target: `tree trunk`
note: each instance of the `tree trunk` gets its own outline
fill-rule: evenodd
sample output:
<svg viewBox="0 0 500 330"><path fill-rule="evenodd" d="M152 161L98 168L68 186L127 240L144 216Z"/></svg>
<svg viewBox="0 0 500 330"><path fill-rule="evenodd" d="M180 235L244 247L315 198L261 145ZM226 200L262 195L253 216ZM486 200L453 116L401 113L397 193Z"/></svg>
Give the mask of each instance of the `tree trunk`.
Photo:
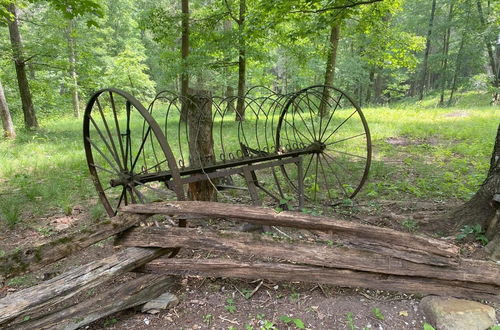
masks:
<svg viewBox="0 0 500 330"><path fill-rule="evenodd" d="M239 47L238 70L238 86L236 112L236 121L244 121L245 111L245 98L244 100L246 85L246 45L245 28L246 6L246 0L239 0L239 17L237 23L238 23L239 41Z"/></svg>
<svg viewBox="0 0 500 330"><path fill-rule="evenodd" d="M495 55L493 52L492 44L485 35L484 40L488 55L489 59L490 68L493 76L493 80L492 83L495 90L492 103L496 103L498 100L498 88L500 88L500 84L498 72L498 63L496 62ZM481 3L481 0L477 0L476 5L477 3L477 8L483 31L487 29L487 25L485 21Z"/></svg>
<svg viewBox="0 0 500 330"><path fill-rule="evenodd" d="M443 42L443 57L441 73L441 91L439 104L441 107L444 103L444 96L447 83L447 77L448 59L449 47L451 32L451 23L453 14L454 2L450 2L448 15L447 22L448 25L444 35Z"/></svg>
<svg viewBox="0 0 500 330"><path fill-rule="evenodd" d="M448 100L448 106L452 105L452 100L456 89L458 77L458 73L459 73L461 67L461 63L462 55L466 37L466 33L465 30L462 34L462 36L457 56L454 75L452 80L452 84L450 96Z"/></svg>
<svg viewBox="0 0 500 330"><path fill-rule="evenodd" d="M189 129L189 155L190 167L202 168L208 165L213 164L215 160L214 149L214 144L212 130L213 125L212 120L212 100L210 91L190 90L187 120ZM216 201L216 196L215 183L210 180L204 180L191 183L189 185L188 195L190 200L209 201Z"/></svg>
<svg viewBox="0 0 500 330"><path fill-rule="evenodd" d="M15 130L11 117L7 102L5 96L2 84L0 83L0 119L2 120L2 124L4 131L3 136L6 138L15 138L16 136Z"/></svg>
<svg viewBox="0 0 500 330"><path fill-rule="evenodd" d="M419 100L423 99L424 88L427 75L428 67L428 60L430 52L431 46L431 39L432 33L435 14L436 4L436 0L432 0L431 12L429 20L428 30L426 40L426 46L422 68L420 80L419 91Z"/></svg>
<svg viewBox="0 0 500 330"><path fill-rule="evenodd" d="M495 143L491 157L489 170L486 178L474 196L467 202L458 208L446 215L442 219L436 220L442 224L443 221L449 225L449 229L453 232L466 225L471 225L480 224L486 231L496 214L497 207L493 202L493 198L495 194L500 194L500 123L497 130ZM497 230L496 235L500 235Z"/></svg>
<svg viewBox="0 0 500 330"><path fill-rule="evenodd" d="M330 48L327 59L326 64L325 76L324 81L324 85L328 86L332 86L334 81L336 61L338 50L338 46L340 35L340 25L337 23L333 23L331 27L329 42ZM322 98L319 109L319 112L322 117L328 116L327 106L325 105L329 104L330 90L324 87Z"/></svg>
<svg viewBox="0 0 500 330"><path fill-rule="evenodd" d="M8 22L8 26L9 30L12 49L19 89L24 117L24 121L26 129L35 129L39 127L33 105L32 98L26 72L26 63L24 56L22 41L19 30L19 26L17 14L17 10L14 4L10 4L8 7L8 11L13 15L13 20Z"/></svg>
<svg viewBox="0 0 500 330"><path fill-rule="evenodd" d="M187 61L189 54L189 0L181 0L182 13L181 26L182 31L181 40L181 98L180 96L181 104L181 121L187 121L188 103L188 95L189 83L188 66Z"/></svg>
<svg viewBox="0 0 500 330"><path fill-rule="evenodd" d="M374 91L374 100L376 104L378 104L382 103L382 96L383 86L384 80L381 71L381 69L379 69L375 76L373 85Z"/></svg>
<svg viewBox="0 0 500 330"><path fill-rule="evenodd" d="M73 109L74 116L77 118L80 118L80 108L78 90L78 77L76 69L76 43L74 33L74 20L68 20L67 33L68 53L69 67L69 73L71 80L71 89Z"/></svg>

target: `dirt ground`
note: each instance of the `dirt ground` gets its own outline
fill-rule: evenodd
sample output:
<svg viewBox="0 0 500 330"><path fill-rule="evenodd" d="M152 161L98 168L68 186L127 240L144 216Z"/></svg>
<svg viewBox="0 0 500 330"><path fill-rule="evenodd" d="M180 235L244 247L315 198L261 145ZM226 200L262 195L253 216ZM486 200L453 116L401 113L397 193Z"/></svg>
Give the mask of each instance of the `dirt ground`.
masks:
<svg viewBox="0 0 500 330"><path fill-rule="evenodd" d="M293 283L275 283L258 279L254 281L223 278L178 277L179 284L173 292L179 299L179 304L172 309L155 314L145 314L135 310L129 310L114 314L95 322L83 329L265 329L385 329L389 330L422 329L426 320L419 309L420 296L402 293L354 288L344 288L315 284ZM427 220L434 214L442 212L450 206L439 202L419 201L412 202L382 201L377 203L357 204L355 209L337 210L336 217L401 230L418 231L420 225L424 228ZM64 260L47 267L35 273L0 283L0 297L60 274L69 268L109 255L115 250L112 239L92 246ZM32 243L38 240L45 240L44 231L55 233L66 230L70 227L79 226L90 220L84 207L76 207L71 216L52 216L39 222L40 231L26 228L0 234L3 238L0 244L0 249L8 251L15 247L16 242ZM461 243L465 255L473 254L480 246L473 242ZM203 256L200 251L184 251L183 254ZM496 305L497 316L500 316L500 306ZM113 282L126 281L126 276ZM96 288L96 293L106 288Z"/></svg>

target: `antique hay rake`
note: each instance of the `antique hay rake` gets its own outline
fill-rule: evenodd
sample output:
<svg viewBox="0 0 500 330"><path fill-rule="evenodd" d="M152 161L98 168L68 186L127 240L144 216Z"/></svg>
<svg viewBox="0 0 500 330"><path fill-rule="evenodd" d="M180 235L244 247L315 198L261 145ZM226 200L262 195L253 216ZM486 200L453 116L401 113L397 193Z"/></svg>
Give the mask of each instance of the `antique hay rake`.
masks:
<svg viewBox="0 0 500 330"><path fill-rule="evenodd" d="M217 191L230 188L241 189L240 180L245 183L254 204L262 204L262 195L275 205L301 207L313 203L328 206L353 197L359 192L367 177L371 160L371 142L368 126L361 110L350 97L336 88L324 86L314 86L283 96L264 87L251 88L243 99L245 112L244 119L235 111L236 97L220 98L203 91L184 100L172 92L160 92L146 109L136 98L125 92L112 88L100 90L92 96L86 108L84 120L84 142L88 165L101 201L110 216L115 216L119 206L136 203L145 203L162 200L185 200L187 190L195 190L192 185L201 184L207 189Z"/></svg>

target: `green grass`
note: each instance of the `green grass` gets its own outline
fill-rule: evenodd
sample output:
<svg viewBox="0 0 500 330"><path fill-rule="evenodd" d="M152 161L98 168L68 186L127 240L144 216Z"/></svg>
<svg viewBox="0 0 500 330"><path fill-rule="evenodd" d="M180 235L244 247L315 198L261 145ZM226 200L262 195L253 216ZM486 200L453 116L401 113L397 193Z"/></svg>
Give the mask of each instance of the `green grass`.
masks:
<svg viewBox="0 0 500 330"><path fill-rule="evenodd" d="M458 95L458 103L450 108L436 108L437 98L428 98L419 103L407 102L389 107L377 107L363 109L371 131L374 152L370 178L359 196L360 199L437 199L444 200L455 199L466 200L477 189L487 171L500 111L498 107L487 106L489 95L467 94ZM95 206L97 197L88 173L83 146L82 131L82 122L73 118L45 118L41 124L42 128L36 132L18 130L18 138L14 141L0 140L0 226L11 227L21 224L34 224L39 217L56 213L69 213L75 204L82 204L90 209L92 218L100 218L104 212L99 206ZM231 129L232 133L223 138L238 149L235 130ZM388 138L406 139L407 144L395 145L388 142Z"/></svg>

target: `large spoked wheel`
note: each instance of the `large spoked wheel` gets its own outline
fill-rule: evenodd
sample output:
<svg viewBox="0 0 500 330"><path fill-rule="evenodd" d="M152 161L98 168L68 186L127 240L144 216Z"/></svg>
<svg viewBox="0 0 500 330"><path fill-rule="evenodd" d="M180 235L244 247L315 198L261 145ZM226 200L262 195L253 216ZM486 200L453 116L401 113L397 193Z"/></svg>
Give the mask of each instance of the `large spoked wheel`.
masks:
<svg viewBox="0 0 500 330"><path fill-rule="evenodd" d="M93 95L86 107L84 119L84 144L88 166L101 202L109 216L115 216L120 206L135 203L145 203L162 200L175 199L184 200L184 194L181 185L174 185L175 191L168 189L166 183L171 180L180 180L180 175L173 156L163 133L154 118L141 104L137 99L127 93L120 90L110 88L99 91ZM164 174L158 182L147 178L158 178L159 173Z"/></svg>
<svg viewBox="0 0 500 330"><path fill-rule="evenodd" d="M361 189L367 178L371 162L372 149L369 129L362 111L351 98L337 88L325 86L313 86L295 93L289 100L279 118L276 135L276 152L281 153L303 150L302 156L303 181L305 200L310 203L319 203L325 205L334 205L344 200L353 198ZM282 174L294 190L298 190L298 169L292 165L282 165L281 170Z"/></svg>

